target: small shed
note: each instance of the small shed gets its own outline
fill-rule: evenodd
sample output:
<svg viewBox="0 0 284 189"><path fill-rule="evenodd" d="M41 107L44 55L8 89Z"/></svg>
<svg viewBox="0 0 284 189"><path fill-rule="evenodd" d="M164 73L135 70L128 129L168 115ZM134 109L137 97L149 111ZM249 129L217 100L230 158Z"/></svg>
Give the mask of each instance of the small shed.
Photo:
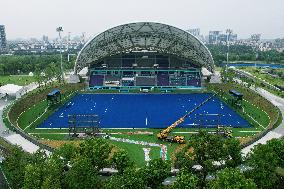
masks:
<svg viewBox="0 0 284 189"><path fill-rule="evenodd" d="M235 105L239 107L241 107L243 98L243 94L233 89L229 90L229 92L233 98L232 99L232 104Z"/></svg>
<svg viewBox="0 0 284 189"><path fill-rule="evenodd" d="M54 89L54 90L47 94L47 99L46 97L48 104L49 105L53 105L58 103L61 102L61 95L60 90L56 89Z"/></svg>
<svg viewBox="0 0 284 189"><path fill-rule="evenodd" d="M242 100L243 96L243 94L233 89L229 90L229 93L239 100Z"/></svg>

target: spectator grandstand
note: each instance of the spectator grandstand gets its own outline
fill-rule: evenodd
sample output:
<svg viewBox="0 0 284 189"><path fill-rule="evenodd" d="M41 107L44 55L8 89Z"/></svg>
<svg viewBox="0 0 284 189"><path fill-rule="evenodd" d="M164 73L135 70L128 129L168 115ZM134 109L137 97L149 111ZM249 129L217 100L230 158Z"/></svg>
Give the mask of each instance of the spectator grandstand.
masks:
<svg viewBox="0 0 284 189"><path fill-rule="evenodd" d="M145 22L122 25L112 28L100 34L91 40L86 44L78 55L75 67L75 72L79 71L85 66L89 66L89 89L119 89L119 87L136 88L148 86L154 88L172 87L172 89L177 88L198 88L202 87L202 74L201 69L204 68L212 72L214 68L214 63L211 55L207 48L196 38L190 34L177 28L163 24Z"/></svg>

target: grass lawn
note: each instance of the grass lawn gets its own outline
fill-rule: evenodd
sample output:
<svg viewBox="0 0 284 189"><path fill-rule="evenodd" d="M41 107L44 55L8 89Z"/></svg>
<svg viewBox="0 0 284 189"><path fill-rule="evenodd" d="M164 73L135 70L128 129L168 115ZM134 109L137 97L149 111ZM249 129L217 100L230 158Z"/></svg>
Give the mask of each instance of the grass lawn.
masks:
<svg viewBox="0 0 284 189"><path fill-rule="evenodd" d="M141 166L145 165L145 160L143 148L150 148L150 157L151 159L155 159L160 157L160 148L158 147L143 146L141 145L132 144L120 142L110 141L110 143L111 143L117 147L121 149L123 149L127 151L131 160L135 162L137 166Z"/></svg>
<svg viewBox="0 0 284 189"><path fill-rule="evenodd" d="M254 128L259 129L265 129L269 125L270 121L268 114L261 109L255 105L251 103L246 100L243 100L242 103L242 107L243 108L239 109L234 108L243 118L249 121L249 122ZM227 101L232 97L228 94L225 94L221 97L222 101L228 102L227 103L231 108L233 108L231 104Z"/></svg>
<svg viewBox="0 0 284 189"><path fill-rule="evenodd" d="M19 116L18 121L18 125L23 129L27 128L33 121L37 119L37 117L44 113L46 108L47 108L47 102L48 101L44 100L40 102L31 107L26 111Z"/></svg>
<svg viewBox="0 0 284 189"><path fill-rule="evenodd" d="M150 148L150 157L151 159L155 159L160 157L160 152L161 148L159 147L154 147L142 145L125 143L123 142L119 142L106 139L105 139L115 146L120 149L122 149L127 151L131 159L135 162L137 166L141 166L145 165L144 155L143 148ZM175 149L175 148L179 146L178 144L173 144L165 142L160 141L156 138L156 134L154 135L133 135L121 134L119 135L112 135L113 137L120 138L125 138L137 141L145 141L153 143L162 144L166 145L167 147L167 154L168 158L169 158L173 157L173 153ZM34 136L38 138L38 139L45 140L45 139L52 140L53 142L57 140L60 141L67 141L68 139L68 135L66 134L50 133L39 133L37 134L32 134L32 136ZM156 133L159 132L157 128Z"/></svg>
<svg viewBox="0 0 284 189"><path fill-rule="evenodd" d="M0 78L0 85L11 84L21 85L22 86L27 85L33 82L35 82L35 77L33 77L26 75L15 75L5 76L1 75Z"/></svg>
<svg viewBox="0 0 284 189"><path fill-rule="evenodd" d="M268 74L264 74L260 73L260 70L262 69L256 68L252 68L242 67L238 69L240 69L246 71L250 73L254 76L267 82L271 84L271 85L275 85L284 86L284 79L279 77L274 77ZM257 86L263 88L268 91L275 95L279 96L283 98L284 98L284 92L279 90L280 91L271 88L265 85L257 83ZM284 68L278 68L277 71L278 72L282 73L283 76L284 72ZM245 79L244 81L246 82Z"/></svg>
<svg viewBox="0 0 284 189"><path fill-rule="evenodd" d="M129 129L122 130L116 129L107 130L109 129L102 129L102 132L113 133L121 133L119 134L112 134L113 137L119 138L123 138L138 141L145 141L158 144L162 144L166 145L168 150L167 154L168 158L174 158L174 153L176 148L180 146L179 144L164 142L157 139L156 135L161 129ZM150 153L150 158L152 159L160 157L160 147L152 147L140 145L114 141L109 140L110 143L121 149L126 150L131 158L139 167L145 165L143 148L151 148ZM56 130L34 129L39 133L32 135L42 140L46 140L47 139L53 141L68 141L68 134L64 134L62 133L68 133L68 129ZM255 128L233 128L233 135L237 137L245 137L252 136L256 134L262 130ZM176 128L170 135L180 135L185 136L186 140L190 140L192 133L175 133L178 132L198 132L198 129L194 128ZM134 132L139 131L143 132L144 131L153 132L153 134L125 134L128 132ZM210 132L215 132L215 129L205 129ZM58 134L60 130L62 134Z"/></svg>
<svg viewBox="0 0 284 189"><path fill-rule="evenodd" d="M278 77L274 77L269 74L264 74L260 73L261 69L260 68L248 67L241 67L241 71L242 70L246 71L252 74L257 77L262 79L273 85L282 85L282 86L284 85L284 81L283 78ZM284 68L279 68L278 67L277 72L281 72L283 75L284 71Z"/></svg>

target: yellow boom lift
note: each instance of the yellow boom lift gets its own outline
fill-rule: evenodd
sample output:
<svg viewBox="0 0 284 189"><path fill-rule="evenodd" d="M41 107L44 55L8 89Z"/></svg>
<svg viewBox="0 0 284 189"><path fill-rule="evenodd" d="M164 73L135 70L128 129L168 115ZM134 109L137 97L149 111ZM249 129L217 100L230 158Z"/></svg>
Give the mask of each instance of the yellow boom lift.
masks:
<svg viewBox="0 0 284 189"><path fill-rule="evenodd" d="M195 111L198 109L214 97L217 94L213 94L212 96L208 98L204 101L189 112L175 122L171 125L157 134L157 137L159 140L168 141L170 142L182 144L185 143L185 137L183 136L169 136L169 135L172 130L183 122L184 122L185 119Z"/></svg>

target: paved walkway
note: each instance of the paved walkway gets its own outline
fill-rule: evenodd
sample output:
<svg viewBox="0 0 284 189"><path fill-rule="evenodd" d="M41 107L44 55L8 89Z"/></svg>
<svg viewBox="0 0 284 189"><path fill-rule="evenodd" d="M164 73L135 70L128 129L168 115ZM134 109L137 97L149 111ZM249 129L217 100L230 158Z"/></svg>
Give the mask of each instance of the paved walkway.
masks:
<svg viewBox="0 0 284 189"><path fill-rule="evenodd" d="M0 136L4 138L7 141L12 144L21 146L23 149L24 150L30 153L32 153L36 152L39 148L39 147L31 142L20 135L8 130L8 129L3 122L2 116L3 112L3 108L11 102L11 101L0 100L0 117L1 115L0 122Z"/></svg>
<svg viewBox="0 0 284 189"><path fill-rule="evenodd" d="M4 125L2 117L3 111L3 110L5 107L6 106L10 103L11 103L11 101L7 101L3 99L0 99L0 117L1 115L0 120L0 137L3 137L9 135L10 132L6 126Z"/></svg>
<svg viewBox="0 0 284 189"><path fill-rule="evenodd" d="M221 78L221 76L220 71L216 71L215 70L214 75L211 76L210 83L222 83Z"/></svg>
<svg viewBox="0 0 284 189"><path fill-rule="evenodd" d="M16 133L9 130L8 129L3 122L2 116L3 114L3 109L11 103L13 102L10 100L0 99L0 137L2 137L7 141L12 144L21 146L25 152L33 153L36 152L39 148L40 147L36 145L23 137L19 134ZM35 83L32 83L26 86L25 87L25 92L29 92L37 88L39 86ZM48 155L51 152L47 151L46 151Z"/></svg>
<svg viewBox="0 0 284 189"><path fill-rule="evenodd" d="M244 156L248 154L255 145L260 144L264 144L268 141L274 138L280 138L284 136L284 120L282 120L282 122L278 127L273 130L269 132L263 137L254 143L242 149L242 152ZM284 99L274 95L271 93L263 89L259 88L257 88L256 91L257 92L272 103L279 108L282 113L282 117L284 118Z"/></svg>
<svg viewBox="0 0 284 189"><path fill-rule="evenodd" d="M31 142L20 135L18 134L12 133L14 134L9 135L5 137L4 138L12 144L21 146L22 147L24 151L31 153L35 153L39 148L40 147L36 145Z"/></svg>

